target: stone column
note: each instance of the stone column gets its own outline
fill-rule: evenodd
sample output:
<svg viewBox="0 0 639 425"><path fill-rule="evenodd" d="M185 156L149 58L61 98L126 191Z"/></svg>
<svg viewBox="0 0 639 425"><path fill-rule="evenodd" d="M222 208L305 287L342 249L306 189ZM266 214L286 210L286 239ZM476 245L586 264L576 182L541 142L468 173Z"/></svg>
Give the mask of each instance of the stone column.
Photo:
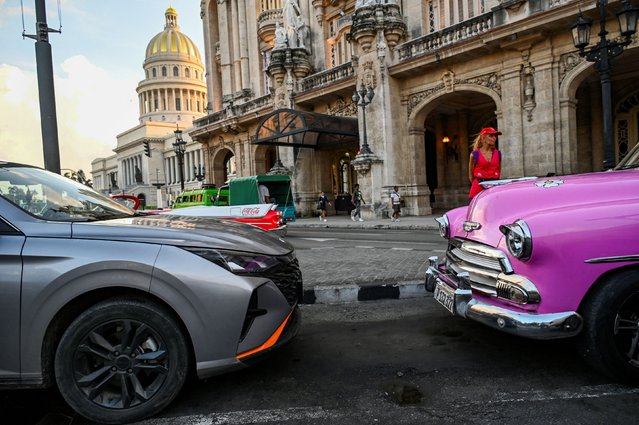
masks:
<svg viewBox="0 0 639 425"><path fill-rule="evenodd" d="M221 91L220 95L222 103L224 104L228 96L232 96L233 92L233 79L231 59L231 53L229 49L232 43L231 25L229 21L229 17L227 12L228 4L226 3L218 4L219 26L219 33L220 35L219 48L221 75Z"/></svg>
<svg viewBox="0 0 639 425"><path fill-rule="evenodd" d="M503 178L524 176L528 172L525 157L527 148L523 128L524 113L522 105L522 98L519 96L507 96L502 98L503 108L503 119L498 120L498 129L504 133L499 139L499 147L503 154L502 173ZM521 93L521 78L520 69L514 68L504 71L501 81L501 93Z"/></svg>
<svg viewBox="0 0 639 425"><path fill-rule="evenodd" d="M241 90L250 90L251 86L249 71L249 56L248 45L247 22L247 17L246 8L248 2L242 1L238 8L239 51L241 78Z"/></svg>
<svg viewBox="0 0 639 425"><path fill-rule="evenodd" d="M406 36L406 27L397 4L375 4L366 6L361 6L356 9L351 30L352 41L356 54L353 58L356 76L356 90L363 88L373 90L375 94L368 105L358 107L358 118L360 122L360 150L363 145L363 137L365 133L370 151L361 151L351 164L358 173L358 181L367 204L362 207L362 215L366 218L388 216L388 187L398 183L397 165L401 159L402 149L398 149L399 143L396 139L406 132L393 119L392 110L401 106L398 100L391 97L391 82L386 65L392 60L393 50L401 38ZM366 119L366 128L364 129L363 120Z"/></svg>

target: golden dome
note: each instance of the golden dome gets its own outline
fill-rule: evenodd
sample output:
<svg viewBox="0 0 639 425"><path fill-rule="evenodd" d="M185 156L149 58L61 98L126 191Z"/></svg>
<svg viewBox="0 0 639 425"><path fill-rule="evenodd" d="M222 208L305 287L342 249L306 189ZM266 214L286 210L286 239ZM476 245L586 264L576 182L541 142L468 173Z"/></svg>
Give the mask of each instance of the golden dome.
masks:
<svg viewBox="0 0 639 425"><path fill-rule="evenodd" d="M166 22L164 31L160 32L151 39L146 48L145 61L156 55L173 54L184 54L196 59L201 63L201 57L198 49L193 41L186 35L181 32L177 23L177 12L170 6L165 13L165 18Z"/></svg>

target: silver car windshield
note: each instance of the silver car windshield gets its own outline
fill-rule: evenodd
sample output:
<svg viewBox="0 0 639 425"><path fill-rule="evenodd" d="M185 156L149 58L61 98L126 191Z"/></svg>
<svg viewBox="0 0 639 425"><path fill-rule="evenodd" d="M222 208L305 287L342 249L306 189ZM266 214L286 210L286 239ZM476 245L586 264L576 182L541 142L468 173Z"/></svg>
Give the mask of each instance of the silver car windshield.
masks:
<svg viewBox="0 0 639 425"><path fill-rule="evenodd" d="M0 196L6 199L25 211L38 218L54 221L93 221L128 217L136 215L134 211L118 203L88 187L63 176L41 169L24 166L0 163Z"/></svg>

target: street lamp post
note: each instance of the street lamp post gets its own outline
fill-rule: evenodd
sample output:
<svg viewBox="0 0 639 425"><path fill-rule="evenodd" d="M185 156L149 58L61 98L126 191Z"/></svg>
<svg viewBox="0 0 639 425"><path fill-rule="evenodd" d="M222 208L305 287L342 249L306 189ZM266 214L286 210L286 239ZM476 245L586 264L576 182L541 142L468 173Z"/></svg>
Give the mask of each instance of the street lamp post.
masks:
<svg viewBox="0 0 639 425"><path fill-rule="evenodd" d="M366 110L366 106L370 104L375 94L371 86L366 87L362 84L359 90L355 90L353 94L352 99L358 106L362 108L363 118L363 142L360 150L360 154L365 155L372 155L373 153L370 148L367 142Z"/></svg>
<svg viewBox="0 0 639 425"><path fill-rule="evenodd" d="M203 164L198 164L198 166L193 165L194 174L195 178L200 182L204 180L205 176L205 168L201 165Z"/></svg>
<svg viewBox="0 0 639 425"><path fill-rule="evenodd" d="M604 154L603 169L611 169L615 164L612 104L611 83L610 78L612 59L622 53L625 46L631 43L631 37L636 32L639 7L632 6L628 0L623 0L623 7L617 14L619 23L620 33L624 38L623 40L610 40L605 36L609 33L605 30L607 0L597 0L600 21L599 42L588 49L586 49L590 42L590 32L592 24L592 19L585 17L580 13L576 22L571 26L574 46L579 49L579 54L589 62L593 62L600 75L602 94L603 129L604 145Z"/></svg>
<svg viewBox="0 0 639 425"><path fill-rule="evenodd" d="M179 176L180 178L181 190L184 191L184 174L183 165L186 142L182 138L182 130L180 130L179 125L174 132L175 136L175 141L172 145L175 153L178 160Z"/></svg>

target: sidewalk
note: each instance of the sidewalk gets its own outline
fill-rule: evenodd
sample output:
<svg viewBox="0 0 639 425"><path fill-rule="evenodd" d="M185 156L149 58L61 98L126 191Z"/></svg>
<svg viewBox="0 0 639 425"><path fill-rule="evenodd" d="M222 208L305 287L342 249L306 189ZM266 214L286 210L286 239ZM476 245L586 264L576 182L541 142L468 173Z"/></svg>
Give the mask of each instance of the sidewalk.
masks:
<svg viewBox="0 0 639 425"><path fill-rule="evenodd" d="M438 226L434 218L441 217L441 214L437 214L425 216L413 216L401 217L399 222L394 222L389 218L378 218L361 222L357 221L352 221L349 215L341 212L339 215L327 216L327 222L320 222L319 217L305 218L300 218L293 222L289 223L289 229L302 228L338 228L361 229L384 229L407 230L438 230Z"/></svg>
<svg viewBox="0 0 639 425"><path fill-rule="evenodd" d="M370 300L411 298L427 296L424 286L425 273L428 267L428 256L437 255L441 257L444 253L443 249L421 250L403 248L399 245L392 248L382 248L367 246L366 242L356 242L350 247L330 246L330 235L322 248L296 250L304 282L304 303L309 304L353 303ZM308 228L362 229L371 230L414 230L420 232L437 232L438 227L434 218L440 215L402 217L398 223L388 219L377 219L353 222L348 214L327 217L327 222L320 222L319 217L303 218L289 224L289 230Z"/></svg>

